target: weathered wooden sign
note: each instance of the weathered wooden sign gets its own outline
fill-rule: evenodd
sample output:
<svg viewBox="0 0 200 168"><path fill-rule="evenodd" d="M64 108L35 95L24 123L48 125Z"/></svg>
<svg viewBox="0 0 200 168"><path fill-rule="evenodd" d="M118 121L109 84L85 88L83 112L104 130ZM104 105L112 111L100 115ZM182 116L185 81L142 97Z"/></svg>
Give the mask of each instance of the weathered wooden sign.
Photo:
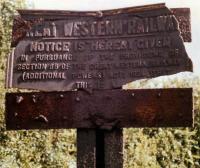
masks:
<svg viewBox="0 0 200 168"><path fill-rule="evenodd" d="M182 9L167 9L164 4L146 6L114 10L91 12L20 10L20 16L15 17L13 29L12 42L13 51L9 56L7 69L6 86L12 87L50 91L57 91L53 92L6 93L6 126L7 130L32 129L42 129L77 128L77 168L123 168L123 133L122 128L127 127L180 127L193 126L193 101L191 88L173 89L148 89L126 90L116 89L127 83L135 80L173 74L184 71L192 71L192 63L185 50L184 42L191 42L190 10L186 8ZM84 89L79 91L70 91L76 89Z"/></svg>
<svg viewBox="0 0 200 168"><path fill-rule="evenodd" d="M15 48L9 57L7 75L6 86L11 87L37 89L48 91L58 91L80 89L109 89L118 88L127 83L139 79L157 77L157 76L174 74L183 71L192 71L192 64L186 52L183 42L183 36L186 41L190 41L189 27L186 32L185 22L189 21L189 17L182 17L186 19L176 19L173 13L181 15L175 10L171 11L162 4L157 5L153 5L115 10L92 12L46 11L33 11L19 10L20 16L16 17L13 30L13 37L12 46ZM185 13L190 13L187 9ZM178 21L180 22L180 29Z"/></svg>

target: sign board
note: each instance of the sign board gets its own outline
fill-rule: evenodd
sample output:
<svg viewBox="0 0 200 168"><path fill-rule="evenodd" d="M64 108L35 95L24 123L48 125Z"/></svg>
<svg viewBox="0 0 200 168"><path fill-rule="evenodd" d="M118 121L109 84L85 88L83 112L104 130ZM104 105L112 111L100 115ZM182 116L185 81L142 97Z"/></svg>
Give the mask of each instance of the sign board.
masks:
<svg viewBox="0 0 200 168"><path fill-rule="evenodd" d="M123 168L123 135L122 128L137 127L184 127L193 126L193 101L191 88L173 89L148 89L126 90L116 89L129 82L139 79L168 75L184 71L192 71L192 63L187 54L183 42L191 42L190 10L186 8L182 9L169 9L162 4L105 11L87 12L20 10L14 21L12 43L13 50L8 59L6 82L6 87L12 87L30 89L36 89L55 92L8 93L6 93L6 126L7 130L34 129L42 129L77 128L77 168L89 167L94 168L108 167ZM76 89L84 89L81 91L71 91Z"/></svg>
<svg viewBox="0 0 200 168"><path fill-rule="evenodd" d="M135 80L173 74L184 71L192 71L192 64L186 52L180 32L178 21L171 10L167 9L164 4L122 9L105 11L87 12L55 11L39 11L23 10L19 11L20 16L16 17L13 32L13 40L12 44L15 48L9 57L8 64L6 86L11 87L31 89L37 89L47 91L67 91L77 89L98 89L96 90L118 88L127 83Z"/></svg>

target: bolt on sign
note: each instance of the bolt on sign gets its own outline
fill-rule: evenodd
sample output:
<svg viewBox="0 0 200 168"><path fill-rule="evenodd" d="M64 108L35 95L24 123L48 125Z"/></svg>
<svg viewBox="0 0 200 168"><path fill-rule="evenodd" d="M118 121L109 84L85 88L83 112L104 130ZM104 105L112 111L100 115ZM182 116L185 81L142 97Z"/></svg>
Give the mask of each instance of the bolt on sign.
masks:
<svg viewBox="0 0 200 168"><path fill-rule="evenodd" d="M20 15L15 17L13 31L12 45L14 48L8 59L8 63L6 83L6 87L11 88L11 87L31 89L37 89L47 91L67 91L77 89L97 89L95 90L120 88L122 85L135 80L173 74L184 71L192 71L192 63L186 52L184 45L184 41L191 41L189 9L169 9L162 4L140 7L92 12L51 11L29 10L19 10Z"/></svg>

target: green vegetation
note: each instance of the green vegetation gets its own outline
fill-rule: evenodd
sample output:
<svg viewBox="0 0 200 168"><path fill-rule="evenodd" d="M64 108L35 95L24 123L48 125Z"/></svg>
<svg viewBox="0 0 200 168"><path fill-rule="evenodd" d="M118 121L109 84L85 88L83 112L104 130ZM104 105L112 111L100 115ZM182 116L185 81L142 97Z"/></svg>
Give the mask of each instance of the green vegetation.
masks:
<svg viewBox="0 0 200 168"><path fill-rule="evenodd" d="M13 14L16 12L15 8L23 7L23 1L0 0L0 80L0 167L3 168L76 168L76 134L75 130L50 130L46 131L42 130L28 131L6 131L4 118L5 114L5 107L4 103L6 90L4 88L5 64L7 55L10 49L10 43ZM123 167L127 168L196 168L200 167L200 86L200 77L193 75L190 73L184 73L181 75L175 75L171 77L162 77L155 79L141 81L132 83L127 86L127 88L155 88L178 87L193 87L194 91L195 124L195 128L180 128L174 129L170 128L164 129L149 129L145 128L141 129L124 129L124 149L125 147L124 156L125 162Z"/></svg>

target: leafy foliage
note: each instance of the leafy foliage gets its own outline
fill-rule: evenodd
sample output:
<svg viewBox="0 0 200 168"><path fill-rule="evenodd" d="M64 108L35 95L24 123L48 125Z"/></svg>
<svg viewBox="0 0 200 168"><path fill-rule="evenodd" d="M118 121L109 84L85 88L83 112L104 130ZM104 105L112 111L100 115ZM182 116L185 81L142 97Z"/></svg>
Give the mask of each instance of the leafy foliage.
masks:
<svg viewBox="0 0 200 168"><path fill-rule="evenodd" d="M195 128L178 128L174 129L170 128L163 129L157 128L128 129L124 129L124 167L129 168L196 168L200 167L200 86L200 77L187 73L180 74L169 77L162 77L150 80L143 80L131 83L125 86L124 89L137 88L155 88L178 87L193 87L194 91L195 123ZM10 43L12 22L13 16L16 12L15 9L25 6L24 5L23 1L5 0L0 0L0 167L3 168L70 168L76 168L76 134L75 130L56 130L14 131L6 131L5 128L4 116L5 106L4 108L5 95L4 82L6 57L10 49Z"/></svg>

